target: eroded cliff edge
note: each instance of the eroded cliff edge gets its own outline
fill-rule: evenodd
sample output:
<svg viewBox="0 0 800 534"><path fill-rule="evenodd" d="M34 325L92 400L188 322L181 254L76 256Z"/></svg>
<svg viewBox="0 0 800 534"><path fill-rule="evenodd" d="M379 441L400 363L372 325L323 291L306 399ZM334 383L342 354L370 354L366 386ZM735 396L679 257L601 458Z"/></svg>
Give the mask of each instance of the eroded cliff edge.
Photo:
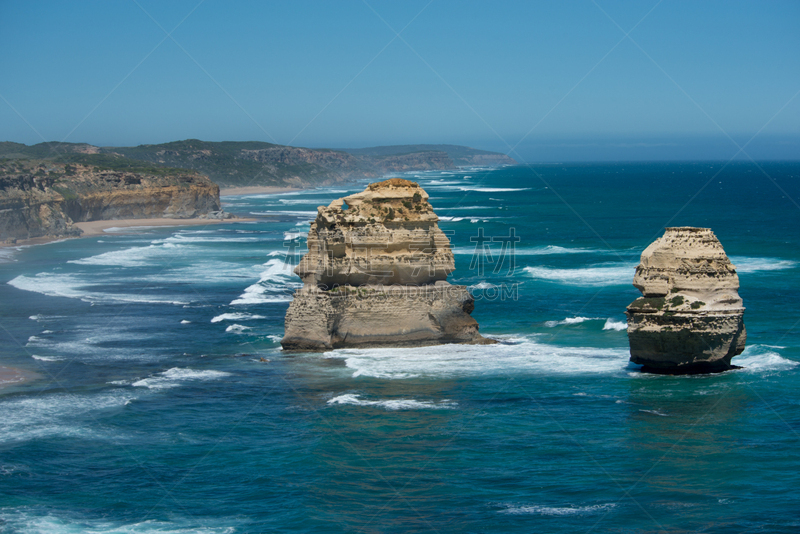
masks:
<svg viewBox="0 0 800 534"><path fill-rule="evenodd" d="M225 216L220 207L219 187L203 175L191 171L164 168L134 171L105 169L96 166L32 160L0 160L0 241L41 237L58 237L77 236L82 232L72 223L101 220L159 218L183 219L200 217L221 218Z"/></svg>
<svg viewBox="0 0 800 534"><path fill-rule="evenodd" d="M308 251L295 270L305 284L296 293L286 315L284 337L281 343L285 350L327 350L346 347L419 346L446 343L492 343L478 333L478 323L470 316L475 302L466 287L449 284L445 279L454 269L454 258L447 238L437 225L438 219L428 201L428 195L417 183L397 178L372 184L363 192L335 200L328 207L320 206L308 236Z"/></svg>
<svg viewBox="0 0 800 534"><path fill-rule="evenodd" d="M632 284L644 294L627 307L628 331L632 362L643 365L645 371L670 374L686 374L718 372L732 368L731 359L745 349L746 332L743 320L744 308L738 293L739 281L736 271L716 236L710 229L689 227L667 227L665 234L644 250Z"/></svg>

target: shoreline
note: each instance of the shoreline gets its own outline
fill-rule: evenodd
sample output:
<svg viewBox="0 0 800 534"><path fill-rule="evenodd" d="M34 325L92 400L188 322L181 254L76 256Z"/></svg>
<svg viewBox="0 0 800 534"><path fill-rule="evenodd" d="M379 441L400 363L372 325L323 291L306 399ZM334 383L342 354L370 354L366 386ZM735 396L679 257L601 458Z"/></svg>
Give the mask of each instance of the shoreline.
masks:
<svg viewBox="0 0 800 534"><path fill-rule="evenodd" d="M105 230L118 227L121 231L112 233L119 233L144 228L210 225L243 222L252 222L259 219L253 218L211 219L193 218L187 219L153 218L145 219L124 219L93 221L72 223L76 227L84 231L80 236L58 236L54 237L46 236L19 240L15 243L0 242L0 248L11 248L45 244L60 241L111 234Z"/></svg>
<svg viewBox="0 0 800 534"><path fill-rule="evenodd" d="M61 241L108 234L105 230L112 228L119 228L121 233L127 229L134 230L138 228L153 227L174 227L204 225L257 221L257 218L243 217L232 219L203 219L199 218L183 219L156 218L140 219L126 219L93 221L73 223L74 226L81 229L83 233L78 236L44 236L26 239L19 239L14 243L0 241L0 249L23 247L46 244ZM281 193L303 191L304 188L288 186L246 186L242 187L220 187L220 197L227 196L262 194L277 194Z"/></svg>
<svg viewBox="0 0 800 534"><path fill-rule="evenodd" d="M237 186L233 187L220 187L220 196L233 196L259 194L276 194L286 192L292 192L304 190L303 188L288 186Z"/></svg>

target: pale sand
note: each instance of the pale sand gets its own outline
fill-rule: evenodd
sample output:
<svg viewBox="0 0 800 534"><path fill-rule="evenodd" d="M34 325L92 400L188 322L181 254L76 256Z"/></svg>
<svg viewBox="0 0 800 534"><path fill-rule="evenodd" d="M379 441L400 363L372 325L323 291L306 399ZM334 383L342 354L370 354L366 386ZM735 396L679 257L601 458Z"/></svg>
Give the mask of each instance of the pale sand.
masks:
<svg viewBox="0 0 800 534"><path fill-rule="evenodd" d="M13 385L17 385L42 377L38 373L10 367L0 366L0 389Z"/></svg>
<svg viewBox="0 0 800 534"><path fill-rule="evenodd" d="M298 191L302 190L301 188L291 187L265 186L248 186L246 187L224 187L220 189L220 196L248 195L259 194L276 194L280 193Z"/></svg>

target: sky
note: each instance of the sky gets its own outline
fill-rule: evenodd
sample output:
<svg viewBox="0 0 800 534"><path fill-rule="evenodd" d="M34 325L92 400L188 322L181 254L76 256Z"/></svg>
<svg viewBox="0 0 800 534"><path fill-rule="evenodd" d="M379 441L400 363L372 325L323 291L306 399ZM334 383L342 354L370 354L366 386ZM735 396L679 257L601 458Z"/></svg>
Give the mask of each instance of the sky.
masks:
<svg viewBox="0 0 800 534"><path fill-rule="evenodd" d="M211 0L0 1L0 139L31 144L45 141L86 142L102 146L130 146L194 138L212 141L253 140L307 147L353 148L397 144L438 143L459 144L506 153L522 162L618 160L800 159L800 0L638 0L496 1L402 0L292 0L255 2Z"/></svg>

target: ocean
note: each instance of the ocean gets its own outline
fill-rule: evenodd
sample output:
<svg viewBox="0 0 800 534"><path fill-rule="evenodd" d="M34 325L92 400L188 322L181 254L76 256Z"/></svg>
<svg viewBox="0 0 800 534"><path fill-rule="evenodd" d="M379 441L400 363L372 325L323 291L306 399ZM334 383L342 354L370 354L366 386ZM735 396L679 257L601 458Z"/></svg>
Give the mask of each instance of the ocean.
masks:
<svg viewBox="0 0 800 534"><path fill-rule="evenodd" d="M317 207L364 188L364 182L282 194L223 197L225 210L258 220L219 225L106 231L105 235L0 251L0 364L37 373L38 379L0 389L0 533L499 532L797 532L800 525L800 163L711 163L543 165L404 174L424 186L455 251L456 269L449 281L471 287L482 333L502 342L491 346L452 345L412 349L347 349L318 354L286 354L280 348L284 315L300 279L292 273ZM748 336L747 350L732 361L743 368L715 375L667 376L643 374L629 359L624 310L640 293L630 284L641 253L668 226L712 227L739 272Z"/></svg>

